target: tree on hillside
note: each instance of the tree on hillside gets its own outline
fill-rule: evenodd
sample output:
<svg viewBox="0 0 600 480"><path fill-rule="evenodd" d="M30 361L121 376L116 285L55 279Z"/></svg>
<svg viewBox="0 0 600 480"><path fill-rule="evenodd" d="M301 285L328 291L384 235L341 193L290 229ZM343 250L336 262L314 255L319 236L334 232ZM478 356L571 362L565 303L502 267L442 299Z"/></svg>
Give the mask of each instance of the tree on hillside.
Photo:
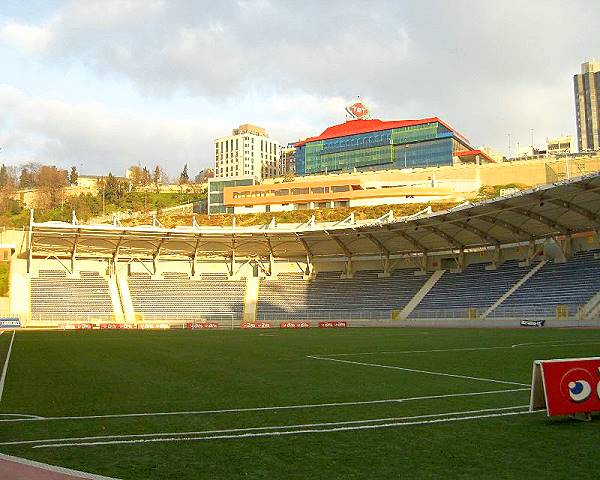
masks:
<svg viewBox="0 0 600 480"><path fill-rule="evenodd" d="M59 169L55 166L51 166L43 165L35 175L35 184L38 188L36 199L37 206L44 208L54 208L64 201L64 187L68 186L69 176L66 170Z"/></svg>
<svg viewBox="0 0 600 480"><path fill-rule="evenodd" d="M147 186L151 184L152 182L152 177L150 173L148 167L144 166L142 171L141 178L141 183L143 186Z"/></svg>
<svg viewBox="0 0 600 480"><path fill-rule="evenodd" d="M6 165L2 164L0 168L0 189L5 187L9 182L9 176L8 171Z"/></svg>
<svg viewBox="0 0 600 480"><path fill-rule="evenodd" d="M110 171L104 182L104 197L107 202L112 203L116 205L120 205L121 201L125 195L129 190L127 182L124 181L117 178Z"/></svg>
<svg viewBox="0 0 600 480"><path fill-rule="evenodd" d="M140 186L142 183L142 170L140 166L134 165L135 166L131 166L128 170L128 174L127 176L131 183L134 188Z"/></svg>
<svg viewBox="0 0 600 480"><path fill-rule="evenodd" d="M20 189L29 189L35 187L35 177L34 173L30 171L27 167L22 167L19 178L19 183L18 185Z"/></svg>
<svg viewBox="0 0 600 480"><path fill-rule="evenodd" d="M189 179L188 168L187 163L186 163L180 175L178 183L181 185L187 184L189 183Z"/></svg>
<svg viewBox="0 0 600 480"><path fill-rule="evenodd" d="M14 167L7 167L3 164L0 168L0 214L9 213L15 214L20 212L20 207L18 203L14 198L17 183L16 179Z"/></svg>
<svg viewBox="0 0 600 480"><path fill-rule="evenodd" d="M78 174L77 170L75 166L72 166L69 177L69 182L71 186L77 185L78 179Z"/></svg>
<svg viewBox="0 0 600 480"><path fill-rule="evenodd" d="M152 182L154 185L156 190L156 194L160 192L160 186L162 179L162 174L161 170L159 166L155 166L154 173L152 178Z"/></svg>
<svg viewBox="0 0 600 480"><path fill-rule="evenodd" d="M195 178L194 181L195 183L199 184L207 182L209 178L213 178L214 177L214 173L213 169L209 168L204 168L206 169L201 170Z"/></svg>

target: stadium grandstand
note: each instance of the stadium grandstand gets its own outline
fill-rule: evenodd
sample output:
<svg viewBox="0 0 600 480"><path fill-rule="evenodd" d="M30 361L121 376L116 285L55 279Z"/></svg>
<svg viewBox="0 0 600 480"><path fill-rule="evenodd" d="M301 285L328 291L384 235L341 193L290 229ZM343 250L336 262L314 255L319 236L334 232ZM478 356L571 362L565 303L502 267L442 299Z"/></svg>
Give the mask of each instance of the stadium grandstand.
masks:
<svg viewBox="0 0 600 480"><path fill-rule="evenodd" d="M4 232L15 245L10 272L10 315L26 326L55 326L77 321L128 324L150 321L180 326L184 322L219 322L224 326L236 326L244 322L346 320L352 325L398 325L472 321L472 325L511 324L524 318L538 318L564 325L597 322L600 311L600 174L592 174L477 203L466 203L442 212L424 211L399 219L390 214L372 220L355 220L353 216L334 223L276 224L248 227L182 226L170 229L152 225L125 227L115 220L112 224L89 225L59 222L36 223L32 211L30 227L20 232Z"/></svg>

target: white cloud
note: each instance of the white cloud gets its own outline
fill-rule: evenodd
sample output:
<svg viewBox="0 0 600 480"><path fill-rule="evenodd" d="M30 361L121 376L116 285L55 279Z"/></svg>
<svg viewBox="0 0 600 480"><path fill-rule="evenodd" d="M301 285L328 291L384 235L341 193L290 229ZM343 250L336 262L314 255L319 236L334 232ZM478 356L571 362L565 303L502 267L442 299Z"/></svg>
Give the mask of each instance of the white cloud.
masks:
<svg viewBox="0 0 600 480"><path fill-rule="evenodd" d="M200 111L193 141L180 136L190 125L175 119L154 118L158 125L177 124L177 133L166 129L169 137L202 149L197 155L209 163L212 137L225 133L239 122L261 123L283 142L318 133L326 126L343 120L343 104L360 94L372 107L375 117L393 119L439 116L477 143L506 149L507 132L525 141L533 127L540 142L544 137L574 131L572 76L584 59L600 52L600 39L590 18L600 17L600 4L595 0L573 0L566 20L564 3L556 0L485 2L430 0L419 2L320 0L222 0L89 0L63 3L48 18L28 23L16 19L0 27L0 42L14 45L48 68L80 67L99 81L105 78L130 86L150 103L184 98L205 103L211 112L221 109L217 121ZM123 161L152 154L139 130L132 128L131 137L138 146L127 146L123 136L111 133L118 148L109 151ZM28 132L37 128L54 140L42 152L76 151L77 138L20 120ZM112 125L117 117L127 124L142 125L148 120L141 114L118 114L93 106L93 117L101 123L93 126L105 135L102 119ZM87 146L105 153L105 143L94 144L91 132L79 131ZM185 153L177 152L177 158L188 158ZM68 109L78 111L79 107L71 104Z"/></svg>
<svg viewBox="0 0 600 480"><path fill-rule="evenodd" d="M20 163L33 160L44 163L55 163L63 166L76 165L85 173L104 173L109 170L121 174L126 166L138 163L163 166L169 171L177 171L187 162L192 170L210 164L209 154L212 150L207 140L232 127L210 120L187 121L163 117L151 118L135 114L111 111L99 104L73 105L62 102L32 97L13 87L0 84L0 122L8 125L4 132L5 148L3 152L3 161Z"/></svg>
<svg viewBox="0 0 600 480"><path fill-rule="evenodd" d="M0 42L11 44L21 49L30 54L34 54L43 52L51 42L52 34L51 30L46 27L20 24L18 23L10 23L0 28Z"/></svg>

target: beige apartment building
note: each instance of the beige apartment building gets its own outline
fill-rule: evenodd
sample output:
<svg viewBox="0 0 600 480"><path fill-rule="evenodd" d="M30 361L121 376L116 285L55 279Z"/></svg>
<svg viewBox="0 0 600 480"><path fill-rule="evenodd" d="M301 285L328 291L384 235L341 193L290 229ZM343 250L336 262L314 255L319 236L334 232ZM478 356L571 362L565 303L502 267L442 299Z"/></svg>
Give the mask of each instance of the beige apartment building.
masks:
<svg viewBox="0 0 600 480"><path fill-rule="evenodd" d="M264 128L249 124L244 124L233 130L230 136L222 137L214 140L215 168L215 177L221 178L242 177L252 176L259 181L263 179L280 175L280 157L281 147L280 143L270 138Z"/></svg>

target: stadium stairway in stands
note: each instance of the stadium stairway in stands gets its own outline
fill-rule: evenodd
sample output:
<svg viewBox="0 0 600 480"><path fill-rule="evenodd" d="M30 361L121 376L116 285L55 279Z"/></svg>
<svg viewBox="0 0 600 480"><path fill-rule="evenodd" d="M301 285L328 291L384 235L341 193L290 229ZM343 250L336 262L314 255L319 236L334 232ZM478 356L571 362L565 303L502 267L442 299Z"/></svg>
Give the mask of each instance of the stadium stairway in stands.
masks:
<svg viewBox="0 0 600 480"><path fill-rule="evenodd" d="M576 316L579 308L584 306L600 289L600 259L595 258L594 251L576 253L564 263L557 263L549 262L518 289L495 311L491 313L492 317L505 315L509 310L516 315L550 317L555 316L558 306L566 305L568 316Z"/></svg>
<svg viewBox="0 0 600 480"><path fill-rule="evenodd" d="M447 271L410 314L408 318L414 318L434 316L444 311L453 312L458 315L468 316L468 309L475 309L479 313L489 307L527 273L528 269L519 267L517 261L511 261L505 263L495 270L486 270L486 264L475 264L467 266L463 272L455 273Z"/></svg>

